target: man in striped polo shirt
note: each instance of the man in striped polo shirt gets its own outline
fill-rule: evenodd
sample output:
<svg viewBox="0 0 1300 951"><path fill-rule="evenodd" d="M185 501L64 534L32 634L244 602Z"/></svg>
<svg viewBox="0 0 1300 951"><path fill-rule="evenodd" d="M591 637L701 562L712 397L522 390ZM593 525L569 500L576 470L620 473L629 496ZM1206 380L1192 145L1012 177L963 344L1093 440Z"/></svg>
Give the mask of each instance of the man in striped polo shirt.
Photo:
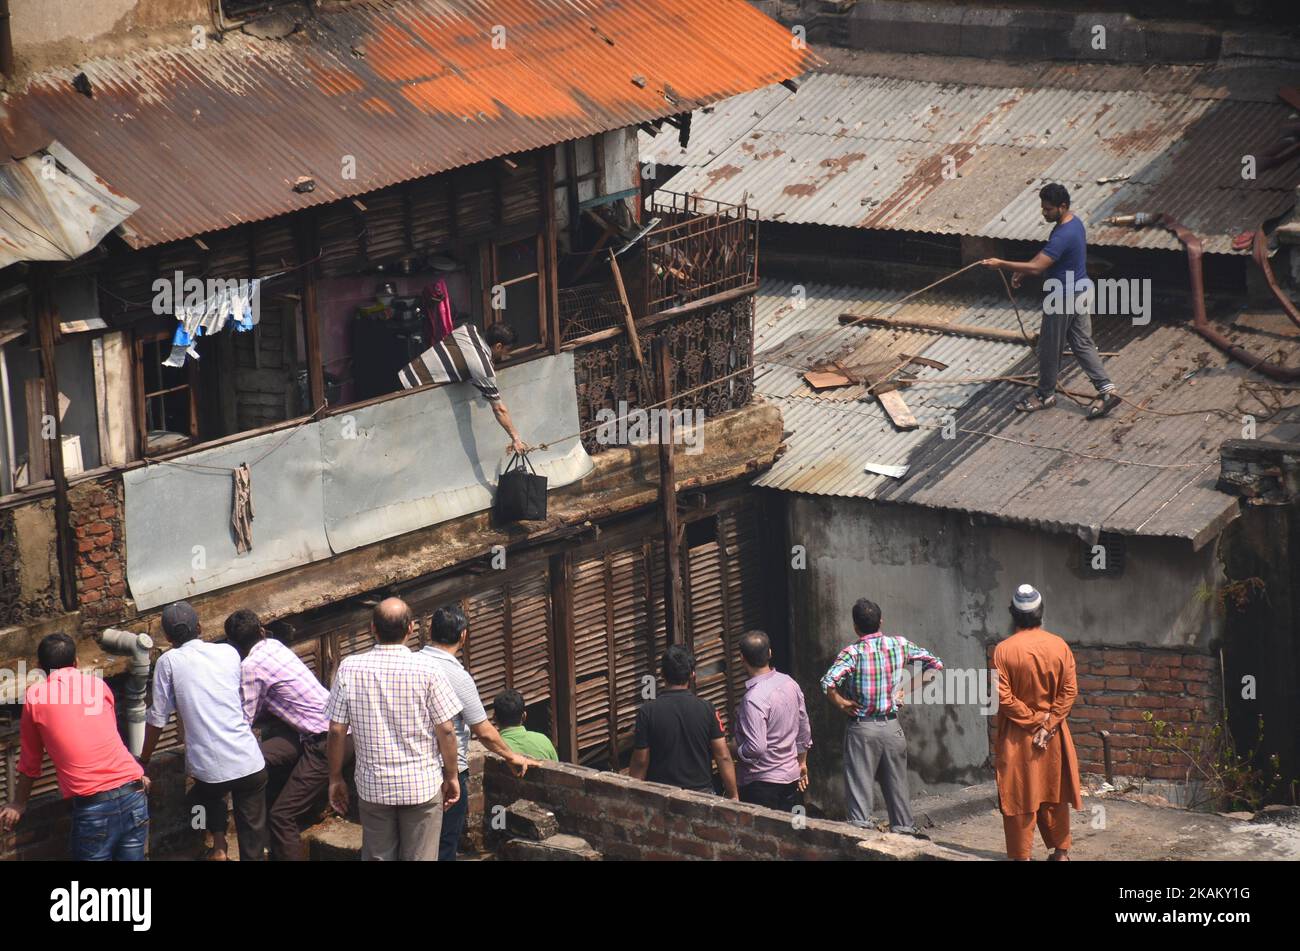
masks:
<svg viewBox="0 0 1300 951"><path fill-rule="evenodd" d="M913 664L921 664L926 672L943 669L940 659L902 636L883 634L880 607L866 598L856 601L852 614L858 641L842 650L820 683L831 702L849 719L845 730L843 752L849 822L869 826L874 802L874 784L878 778L886 801L891 831L917 834L909 803L906 738L898 718L897 705L902 678Z"/></svg>
<svg viewBox="0 0 1300 951"><path fill-rule="evenodd" d="M513 424L507 407L497 386L494 363L506 359L517 337L515 330L503 323L492 324L483 336L472 323L463 323L400 371L399 378L403 387L409 389L433 383L470 382L488 400L497 421L511 438L511 451L518 453L526 452L530 448L520 437Z"/></svg>

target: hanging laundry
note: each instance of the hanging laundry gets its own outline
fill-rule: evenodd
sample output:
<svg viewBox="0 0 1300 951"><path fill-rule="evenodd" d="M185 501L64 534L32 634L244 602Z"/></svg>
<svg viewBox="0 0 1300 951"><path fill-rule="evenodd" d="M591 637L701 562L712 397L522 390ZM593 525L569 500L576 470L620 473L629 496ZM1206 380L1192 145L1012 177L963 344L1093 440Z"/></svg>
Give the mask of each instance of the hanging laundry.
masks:
<svg viewBox="0 0 1300 951"><path fill-rule="evenodd" d="M439 278L432 284L425 287L423 292L425 311L429 315L432 343L437 343L453 331L454 323L450 295L444 279Z"/></svg>
<svg viewBox="0 0 1300 951"><path fill-rule="evenodd" d="M174 367L183 366L187 357L198 359L199 355L193 344L200 336L219 332L231 322L238 333L253 330L259 319L258 297L261 277L250 280L208 280L208 297L200 301L180 304L176 309L178 325L171 350L163 365Z"/></svg>
<svg viewBox="0 0 1300 951"><path fill-rule="evenodd" d="M237 554L245 554L251 550L252 545L251 524L254 517L254 510L251 493L251 472L247 464L242 464L232 470L233 490L232 517L232 528Z"/></svg>

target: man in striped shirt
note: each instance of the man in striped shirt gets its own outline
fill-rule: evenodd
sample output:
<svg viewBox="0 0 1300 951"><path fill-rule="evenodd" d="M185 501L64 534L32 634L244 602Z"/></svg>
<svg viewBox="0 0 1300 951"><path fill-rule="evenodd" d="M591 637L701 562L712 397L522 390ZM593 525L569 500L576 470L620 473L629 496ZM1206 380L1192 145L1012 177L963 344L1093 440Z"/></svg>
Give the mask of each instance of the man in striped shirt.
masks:
<svg viewBox="0 0 1300 951"><path fill-rule="evenodd" d="M472 323L463 323L400 371L399 378L404 388L409 389L433 383L451 383L469 382L488 400L497 421L511 438L511 450L519 454L530 449L522 440L515 428L497 385L494 363L506 359L517 338L515 331L504 323L493 324L486 332L486 340Z"/></svg>
<svg viewBox="0 0 1300 951"><path fill-rule="evenodd" d="M272 858L283 861L305 861L299 826L318 816L328 788L329 773L326 752L329 723L325 709L330 694L294 651L280 641L269 637L255 612L244 608L228 616L225 622L226 639L240 653L244 717L251 725L268 714L272 718L259 743L268 768L287 777L274 795L268 822Z"/></svg>
<svg viewBox="0 0 1300 951"><path fill-rule="evenodd" d="M898 719L897 704L902 695L901 680L913 664L921 664L926 672L943 669L939 658L903 637L882 633L880 607L864 597L855 603L852 614L858 641L842 650L820 683L831 702L849 719L844 734L843 754L849 822L869 826L874 803L874 784L878 778L884 794L892 831L917 833L909 804L906 737Z"/></svg>
<svg viewBox="0 0 1300 951"><path fill-rule="evenodd" d="M329 792L332 805L341 814L347 814L350 796L343 774L347 729L351 726L355 747L355 777L362 828L362 859L369 861L436 861L443 815L463 794L458 783L456 738L453 721L463 706L434 660L409 650L404 643L415 631L410 609L400 598L386 598L375 607L371 625L377 642L373 650L344 658L336 672L327 707L330 722L327 752L330 773Z"/></svg>

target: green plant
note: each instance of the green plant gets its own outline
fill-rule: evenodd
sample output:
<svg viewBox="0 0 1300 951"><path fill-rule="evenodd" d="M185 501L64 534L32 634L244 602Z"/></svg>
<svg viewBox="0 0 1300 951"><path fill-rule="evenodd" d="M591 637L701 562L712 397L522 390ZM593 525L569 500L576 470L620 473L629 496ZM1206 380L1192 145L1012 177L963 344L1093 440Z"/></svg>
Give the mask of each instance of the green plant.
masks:
<svg viewBox="0 0 1300 951"><path fill-rule="evenodd" d="M1276 754L1267 758L1262 766L1257 765L1254 751L1239 752L1228 725L1226 713L1221 713L1217 721L1206 730L1200 722L1200 711L1193 711L1192 723L1182 728L1156 718L1151 711L1142 714L1144 721L1152 724L1150 752L1166 751L1186 761L1186 778L1192 798L1186 803L1189 809L1208 806L1218 811L1258 810L1275 791L1280 781L1280 761ZM1263 716L1257 718L1258 728L1253 749L1261 750L1264 733Z"/></svg>
<svg viewBox="0 0 1300 951"><path fill-rule="evenodd" d="M1194 592L1194 598L1201 603L1213 602L1217 616L1225 616L1230 605L1235 612L1243 611L1258 595L1267 599L1266 583L1259 577L1250 577L1216 587L1203 583L1199 584Z"/></svg>

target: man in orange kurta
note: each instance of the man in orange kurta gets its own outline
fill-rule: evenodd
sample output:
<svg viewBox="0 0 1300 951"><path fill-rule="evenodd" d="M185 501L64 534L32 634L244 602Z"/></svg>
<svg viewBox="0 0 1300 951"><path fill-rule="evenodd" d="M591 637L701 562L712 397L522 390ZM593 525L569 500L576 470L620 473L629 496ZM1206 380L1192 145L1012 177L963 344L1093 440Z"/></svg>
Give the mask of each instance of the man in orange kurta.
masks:
<svg viewBox="0 0 1300 951"><path fill-rule="evenodd" d="M1009 859L1029 860L1035 823L1052 854L1050 860L1067 860L1070 847L1070 806L1082 810L1081 789L1076 755L1066 719L1077 695L1074 655L1063 639L1042 629L1043 605L1041 594L1030 585L1021 585L1014 596L1011 611L1015 633L995 647L993 662L998 673L999 699L995 755L996 777Z"/></svg>

